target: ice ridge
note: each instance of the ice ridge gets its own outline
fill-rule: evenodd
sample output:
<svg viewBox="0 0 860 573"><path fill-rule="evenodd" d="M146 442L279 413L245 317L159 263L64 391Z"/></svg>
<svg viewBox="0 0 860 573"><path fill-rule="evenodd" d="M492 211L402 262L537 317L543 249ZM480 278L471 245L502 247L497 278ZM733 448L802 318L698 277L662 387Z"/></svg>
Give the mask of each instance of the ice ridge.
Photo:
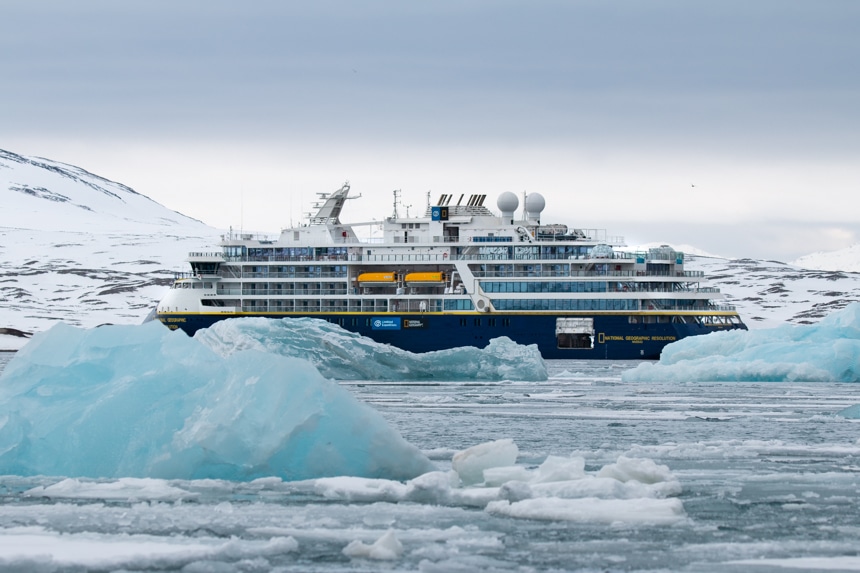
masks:
<svg viewBox="0 0 860 573"><path fill-rule="evenodd" d="M508 380L542 381L548 378L546 366L536 345L520 345L505 337L492 339L486 348L463 347L420 354L410 352L366 338L323 320L310 318L271 319L252 317L243 317L218 322L209 328L198 331L194 337L224 357L243 349L254 349L286 356L300 357L310 361L325 377L337 380L485 380L489 381Z"/></svg>

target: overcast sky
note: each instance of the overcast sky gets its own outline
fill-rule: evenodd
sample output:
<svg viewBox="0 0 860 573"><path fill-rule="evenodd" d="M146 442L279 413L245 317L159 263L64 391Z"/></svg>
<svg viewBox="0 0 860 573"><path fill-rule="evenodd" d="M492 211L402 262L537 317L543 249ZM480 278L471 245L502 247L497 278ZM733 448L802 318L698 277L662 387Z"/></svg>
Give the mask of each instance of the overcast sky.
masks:
<svg viewBox="0 0 860 573"><path fill-rule="evenodd" d="M631 243L662 242L692 245L720 255L788 260L814 251L839 249L860 241L860 3L854 0L590 1L248 1L5 0L0 15L0 148L70 163L125 184L167 206L217 227L272 231L299 220L317 193L336 190L347 179L360 198L349 204L343 218L355 222L392 214L392 189L402 189L404 202L415 215L442 193L485 193L492 209L499 192L541 192L548 202L543 221L607 230Z"/></svg>

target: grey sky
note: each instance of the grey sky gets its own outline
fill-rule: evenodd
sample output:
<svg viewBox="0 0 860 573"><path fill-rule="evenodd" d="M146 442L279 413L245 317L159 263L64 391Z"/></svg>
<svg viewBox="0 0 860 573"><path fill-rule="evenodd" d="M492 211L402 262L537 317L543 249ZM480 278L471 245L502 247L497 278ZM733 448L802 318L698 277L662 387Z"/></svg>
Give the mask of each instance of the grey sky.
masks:
<svg viewBox="0 0 860 573"><path fill-rule="evenodd" d="M854 200L860 181L860 3L852 1L686 1L428 2L146 2L13 0L4 4L0 26L0 64L4 81L0 110L0 148L76 164L124 183L170 207L214 225L273 230L298 218L316 192L334 190L347 178L364 197L354 205L355 219L390 215L391 190L400 188L417 213L427 193L538 191L546 196L554 219L575 225L606 227L630 240L686 243L726 255L789 259L813 251L847 246L860 238L860 222Z"/></svg>

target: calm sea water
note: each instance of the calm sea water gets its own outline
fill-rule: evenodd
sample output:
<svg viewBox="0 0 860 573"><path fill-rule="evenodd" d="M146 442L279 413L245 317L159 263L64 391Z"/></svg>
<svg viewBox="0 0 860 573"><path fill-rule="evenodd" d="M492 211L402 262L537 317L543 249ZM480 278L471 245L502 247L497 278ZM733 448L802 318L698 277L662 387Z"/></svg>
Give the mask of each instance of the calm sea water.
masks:
<svg viewBox="0 0 860 573"><path fill-rule="evenodd" d="M550 381L481 383L466 381L432 384L354 382L343 385L377 409L409 441L426 452L444 470L454 452L487 441L511 437L520 448L519 464L536 465L549 455L583 457L590 472L624 455L650 459L669 468L684 488L679 497L688 518L669 526L519 519L489 514L481 507L411 503L336 501L309 489L282 483L174 482L168 484L196 494L192 501L81 498L45 499L25 494L30 488L55 484L60 478L3 477L0 534L32 530L71 554L116 543L154 544L163 539L186 549L187 556L121 558L106 569L144 570L417 571L695 571L860 570L860 425L835 413L860 401L860 387L850 384L754 383L625 384L620 374L635 363L549 361ZM341 552L352 539L374 540L392 528L405 548L402 557L391 561L351 559ZM192 549L215 538L233 548L198 560ZM295 551L271 549L272 537L290 535L299 543ZM5 564L0 542L0 570ZM0 353L0 366L10 356Z"/></svg>

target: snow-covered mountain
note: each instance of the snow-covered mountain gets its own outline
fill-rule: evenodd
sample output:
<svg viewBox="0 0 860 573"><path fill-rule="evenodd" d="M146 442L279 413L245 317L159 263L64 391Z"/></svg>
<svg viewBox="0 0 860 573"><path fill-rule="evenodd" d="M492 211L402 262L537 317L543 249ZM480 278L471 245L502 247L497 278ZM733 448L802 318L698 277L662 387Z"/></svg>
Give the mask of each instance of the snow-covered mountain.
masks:
<svg viewBox="0 0 860 573"><path fill-rule="evenodd" d="M0 149L0 344L0 348L17 348L24 342L3 332L8 329L29 332L44 330L57 321L88 327L106 323L141 323L173 280L173 272L186 270L185 258L190 251L212 251L223 232L171 210L121 184L103 178L76 167L41 158L24 157ZM860 249L842 251L839 259L826 253L803 257L804 267L772 261L731 260L704 253L688 246L674 246L688 254L688 268L704 271L711 285L719 287L727 296L727 302L736 305L750 328L771 327L779 324L815 322L830 312L860 299L860 275L848 271L860 269ZM837 259L844 270L814 270L828 267Z"/></svg>
<svg viewBox="0 0 860 573"><path fill-rule="evenodd" d="M44 330L59 321L87 327L105 323L139 323L144 319L172 281L174 271L184 270L186 253L196 250L210 250L218 239L219 231L161 205L125 186L90 173L80 168L40 158L25 157L0 149L0 323L0 327L29 332ZM18 346L9 336L0 336L0 349Z"/></svg>
<svg viewBox="0 0 860 573"><path fill-rule="evenodd" d="M856 244L847 248L829 252L819 252L803 256L791 262L792 265L804 268L824 270L837 270L847 272L860 272L860 244Z"/></svg>
<svg viewBox="0 0 860 573"><path fill-rule="evenodd" d="M709 285L719 288L726 296L726 303L735 305L749 328L770 328L784 323L805 324L817 322L832 311L843 308L852 302L860 301L860 273L806 269L780 262L745 259L730 260L716 257L688 256L687 269L704 271Z"/></svg>

